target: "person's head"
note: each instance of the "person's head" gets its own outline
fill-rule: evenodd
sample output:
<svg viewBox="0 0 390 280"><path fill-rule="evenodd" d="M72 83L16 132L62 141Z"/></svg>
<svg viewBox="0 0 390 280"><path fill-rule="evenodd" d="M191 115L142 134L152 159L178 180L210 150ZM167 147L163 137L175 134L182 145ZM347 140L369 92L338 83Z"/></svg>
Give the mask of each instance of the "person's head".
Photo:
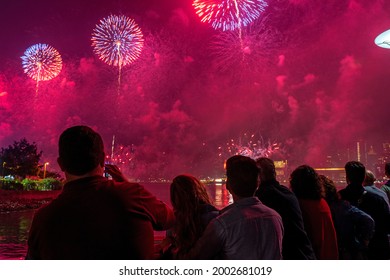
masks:
<svg viewBox="0 0 390 280"><path fill-rule="evenodd" d="M257 166L259 167L260 171L260 175L261 181L267 181L276 180L276 172L275 168L274 161L270 159L265 157L261 157L256 160Z"/></svg>
<svg viewBox="0 0 390 280"><path fill-rule="evenodd" d="M353 184L357 184L362 185L366 174L366 170L364 165L360 162L356 161L348 161L345 166L346 178L347 182Z"/></svg>
<svg viewBox="0 0 390 280"><path fill-rule="evenodd" d="M59 152L58 163L60 166L62 171L72 175L81 176L94 170L98 167L104 167L104 158L105 160L104 145L101 136L89 127L85 126L75 126L67 129L60 135L59 142Z"/></svg>
<svg viewBox="0 0 390 280"><path fill-rule="evenodd" d="M196 178L190 175L180 175L174 178L170 186L170 193L171 203L175 212L176 222L174 228L176 235L176 244L178 247L178 254L186 253L195 243L202 233L205 226L202 220L202 210L201 206L205 204L211 204L211 200L204 185Z"/></svg>
<svg viewBox="0 0 390 280"><path fill-rule="evenodd" d="M335 184L333 181L324 175L319 175L320 180L323 186L325 194L325 200L329 203L334 202L340 199L340 197Z"/></svg>
<svg viewBox="0 0 390 280"><path fill-rule="evenodd" d="M211 201L208 195L207 191L205 187L198 179L191 175L180 175L174 178L170 186L170 195L171 203L173 207L176 211L183 211L189 208L193 209L200 204L211 204Z"/></svg>
<svg viewBox="0 0 390 280"><path fill-rule="evenodd" d="M226 162L226 172L227 180L226 185L228 190L238 197L242 198L247 197L253 196L259 185L259 169L256 164L254 160L248 157L240 155L236 155L229 158Z"/></svg>
<svg viewBox="0 0 390 280"><path fill-rule="evenodd" d="M363 184L365 186L370 186L374 185L374 183L376 180L375 176L372 171L368 170L366 170L365 177Z"/></svg>
<svg viewBox="0 0 390 280"><path fill-rule="evenodd" d="M390 177L390 162L387 162L385 165L385 174L389 179Z"/></svg>
<svg viewBox="0 0 390 280"><path fill-rule="evenodd" d="M292 172L290 176L290 185L292 190L298 198L305 199L318 200L325 196L324 195L323 187L320 180L317 172L311 167L307 165L301 165Z"/></svg>

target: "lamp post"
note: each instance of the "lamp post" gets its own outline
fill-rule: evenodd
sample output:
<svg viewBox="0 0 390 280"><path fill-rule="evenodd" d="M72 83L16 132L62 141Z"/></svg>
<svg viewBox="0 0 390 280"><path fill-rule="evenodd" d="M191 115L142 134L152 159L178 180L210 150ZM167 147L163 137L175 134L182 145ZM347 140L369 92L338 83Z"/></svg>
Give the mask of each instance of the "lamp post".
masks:
<svg viewBox="0 0 390 280"><path fill-rule="evenodd" d="M44 165L44 170L43 179L45 179L46 175L47 164L48 166L49 164L49 162L45 162Z"/></svg>
<svg viewBox="0 0 390 280"><path fill-rule="evenodd" d="M3 161L2 166L2 176L4 179L4 172L6 163L7 162Z"/></svg>
<svg viewBox="0 0 390 280"><path fill-rule="evenodd" d="M3 161L2 166L2 179L1 183L2 181L1 188L5 187L4 186L4 171L6 163L7 162Z"/></svg>

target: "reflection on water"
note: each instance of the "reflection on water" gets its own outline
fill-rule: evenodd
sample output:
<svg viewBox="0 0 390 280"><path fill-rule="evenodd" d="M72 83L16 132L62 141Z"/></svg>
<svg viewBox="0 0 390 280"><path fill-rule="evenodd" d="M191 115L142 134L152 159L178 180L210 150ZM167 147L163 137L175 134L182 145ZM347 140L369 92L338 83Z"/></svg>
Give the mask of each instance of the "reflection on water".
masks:
<svg viewBox="0 0 390 280"><path fill-rule="evenodd" d="M26 247L29 227L30 227L34 211L30 210L31 211L16 212L4 213L0 213L0 259L24 259L26 252Z"/></svg>
<svg viewBox="0 0 390 280"><path fill-rule="evenodd" d="M215 205L218 209L221 209L226 206L232 203L233 203L233 201L232 197L225 187L225 185L219 184L207 185L208 192L211 198L212 198Z"/></svg>
<svg viewBox="0 0 390 280"><path fill-rule="evenodd" d="M29 211L0 213L0 259L24 259L27 249L27 245L28 231L30 227L34 213L34 209ZM231 196L226 189L225 185L219 184L214 185L207 185L207 189L215 205L219 209L221 209L232 202ZM159 184L144 184L146 188L160 199L170 205L169 190L169 184ZM157 239L161 239L164 235L164 232L156 232L155 234Z"/></svg>

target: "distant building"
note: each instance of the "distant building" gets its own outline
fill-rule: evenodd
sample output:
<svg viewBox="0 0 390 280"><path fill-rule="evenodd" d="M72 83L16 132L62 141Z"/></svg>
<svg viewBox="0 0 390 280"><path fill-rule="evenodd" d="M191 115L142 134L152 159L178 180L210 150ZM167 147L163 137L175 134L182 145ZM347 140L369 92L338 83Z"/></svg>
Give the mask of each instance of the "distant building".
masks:
<svg viewBox="0 0 390 280"><path fill-rule="evenodd" d="M345 175L345 171L344 167L323 167L319 168L314 168L318 173L319 174L324 175L335 182L336 184L338 183L342 183L343 185L346 181Z"/></svg>

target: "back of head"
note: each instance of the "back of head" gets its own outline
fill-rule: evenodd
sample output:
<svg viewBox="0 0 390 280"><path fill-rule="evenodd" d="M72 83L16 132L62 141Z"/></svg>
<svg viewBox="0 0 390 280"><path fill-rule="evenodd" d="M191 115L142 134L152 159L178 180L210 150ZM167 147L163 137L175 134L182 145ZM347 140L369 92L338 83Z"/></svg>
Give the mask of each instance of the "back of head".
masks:
<svg viewBox="0 0 390 280"><path fill-rule="evenodd" d="M323 187L318 174L313 168L307 165L301 165L294 170L291 174L290 179L290 184L293 191L298 198L307 199L318 200L325 196L324 195Z"/></svg>
<svg viewBox="0 0 390 280"><path fill-rule="evenodd" d="M260 170L260 175L261 181L267 181L276 180L276 172L275 168L274 161L270 159L265 157L261 157L256 160L256 162Z"/></svg>
<svg viewBox="0 0 390 280"><path fill-rule="evenodd" d="M387 162L385 165L385 175L388 177L390 177L390 162Z"/></svg>
<svg viewBox="0 0 390 280"><path fill-rule="evenodd" d="M374 185L374 183L376 180L375 176L372 171L368 170L366 170L365 177L363 184L365 186L370 186Z"/></svg>
<svg viewBox="0 0 390 280"><path fill-rule="evenodd" d="M256 164L254 160L248 157L240 155L235 156L231 157L227 160L226 165L227 185L230 190L234 192L234 194L240 197L249 197L253 196L258 187L259 183L259 169Z"/></svg>
<svg viewBox="0 0 390 280"><path fill-rule="evenodd" d="M366 172L365 166L360 162L356 161L350 161L346 163L345 168L347 182L354 184L357 184L362 185L365 178Z"/></svg>
<svg viewBox="0 0 390 280"><path fill-rule="evenodd" d="M196 178L190 175L179 175L173 179L170 188L170 192L171 202L175 212L176 222L174 229L176 233L176 244L178 248L178 254L186 253L194 244L203 232L205 225L202 219L202 212L201 204L212 204L204 185Z"/></svg>
<svg viewBox="0 0 390 280"><path fill-rule="evenodd" d="M201 204L211 204L211 201L208 195L207 191L205 187L198 179L193 176L185 174L187 175L180 175L174 178L171 184L170 189L170 196L172 205L176 211L177 210L182 211L189 208L194 209L190 206L195 206Z"/></svg>
<svg viewBox="0 0 390 280"><path fill-rule="evenodd" d="M104 145L101 136L89 127L85 126L75 126L67 129L62 133L59 139L59 162L62 170L70 174L80 176L85 174L95 169L99 165L104 166Z"/></svg>
<svg viewBox="0 0 390 280"><path fill-rule="evenodd" d="M336 187L335 183L330 179L324 175L319 175L320 180L323 186L325 194L325 199L328 203L336 201L340 199L339 194Z"/></svg>

